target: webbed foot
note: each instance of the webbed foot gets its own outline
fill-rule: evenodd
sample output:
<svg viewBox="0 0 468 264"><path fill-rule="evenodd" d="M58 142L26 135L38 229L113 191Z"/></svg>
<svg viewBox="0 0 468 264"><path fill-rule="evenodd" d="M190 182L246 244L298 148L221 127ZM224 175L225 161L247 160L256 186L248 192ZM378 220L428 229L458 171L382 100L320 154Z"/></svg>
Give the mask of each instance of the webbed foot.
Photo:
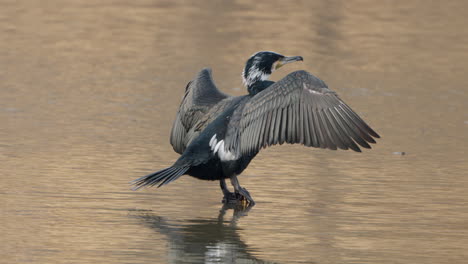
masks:
<svg viewBox="0 0 468 264"><path fill-rule="evenodd" d="M237 205L235 204L246 206L251 206L255 204L255 203L250 194L245 188L240 188L239 190L233 193L234 192L225 193L222 202L224 204Z"/></svg>
<svg viewBox="0 0 468 264"><path fill-rule="evenodd" d="M241 202L242 203L246 205L254 205L255 203L255 202L246 188L240 187L236 193Z"/></svg>
<svg viewBox="0 0 468 264"><path fill-rule="evenodd" d="M234 187L235 191L236 192L230 192L227 188L225 183L225 179L221 179L220 181L220 185L224 195L222 202L223 204L230 205L241 205L242 207L253 206L255 203L250 194L247 190L239 185L238 181L236 176L235 175L231 177L231 181Z"/></svg>
<svg viewBox="0 0 468 264"><path fill-rule="evenodd" d="M237 204L238 202L238 200L236 194L232 192L225 192L222 201L223 204Z"/></svg>

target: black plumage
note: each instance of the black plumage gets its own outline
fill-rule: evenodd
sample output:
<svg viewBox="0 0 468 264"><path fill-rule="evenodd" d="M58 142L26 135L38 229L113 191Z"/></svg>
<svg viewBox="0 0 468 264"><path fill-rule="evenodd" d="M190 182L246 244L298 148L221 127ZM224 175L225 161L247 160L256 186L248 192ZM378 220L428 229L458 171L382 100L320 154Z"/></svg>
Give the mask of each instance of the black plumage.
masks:
<svg viewBox="0 0 468 264"><path fill-rule="evenodd" d="M245 201L251 204L255 203L247 190L240 186L237 177L247 166L261 149L271 145L287 143L298 143L306 146L333 149L351 149L360 153L360 147L370 148L369 143L375 143L374 138L379 138L378 134L372 129L320 79L305 71L297 71L292 73L275 83L267 80L272 72L287 63L302 60L302 57L288 57L272 52L258 52L247 61L242 76L249 94L236 97L229 96L219 91L213 81L210 69L204 69L187 85L185 95L173 125L170 141L175 151L183 155L171 167L145 176L134 181L135 188L156 185L161 186L175 180L182 175L187 174L204 180L220 180L225 202ZM229 192L224 181L229 178L235 189L234 193Z"/></svg>

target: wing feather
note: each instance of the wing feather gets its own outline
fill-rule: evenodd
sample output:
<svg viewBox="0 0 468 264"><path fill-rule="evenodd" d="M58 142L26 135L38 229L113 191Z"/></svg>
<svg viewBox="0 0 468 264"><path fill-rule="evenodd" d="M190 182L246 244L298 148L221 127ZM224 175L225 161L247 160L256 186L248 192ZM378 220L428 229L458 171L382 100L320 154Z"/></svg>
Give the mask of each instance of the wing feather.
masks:
<svg viewBox="0 0 468 264"><path fill-rule="evenodd" d="M265 122L265 118L261 118L259 122L255 122L259 124L255 131L260 131L260 133L254 133L257 134L256 140L254 148L256 149L260 149L262 146L263 139L265 131L265 126L266 128Z"/></svg>
<svg viewBox="0 0 468 264"><path fill-rule="evenodd" d="M304 145L308 146L312 146L311 134L310 134L308 121L309 119L309 115L308 108L303 102L301 112L302 112L304 116L302 122L303 122L304 140Z"/></svg>
<svg viewBox="0 0 468 264"><path fill-rule="evenodd" d="M276 111L276 120L274 129L273 140L273 144L278 144L279 140L280 128L282 116L282 109L280 108L279 107Z"/></svg>
<svg viewBox="0 0 468 264"><path fill-rule="evenodd" d="M252 97L243 107L239 123L234 129L239 136L234 138L239 142L230 142L230 146L239 150L241 154L250 154L270 145L289 143L298 143L308 146L332 149L351 149L355 151L361 151L357 144L365 148L370 148L369 143L375 143L374 138L381 137L372 129L320 79L304 71L298 71L291 74Z"/></svg>
<svg viewBox="0 0 468 264"><path fill-rule="evenodd" d="M230 96L219 91L214 82L211 75L211 69L205 68L198 73L194 80L191 81L187 84L185 94L177 113L171 132L170 142L176 152L182 154L190 142L196 135L195 130L194 129L197 125L209 111L212 107Z"/></svg>
<svg viewBox="0 0 468 264"><path fill-rule="evenodd" d="M339 128L339 124L337 120L335 119L331 113L330 109L325 109L324 112L328 120L328 122L331 126L332 127L334 132L337 137L337 141L339 142L338 147L341 149L347 150L350 143L347 137L342 132Z"/></svg>
<svg viewBox="0 0 468 264"><path fill-rule="evenodd" d="M268 141L268 145L272 145L274 144L274 140L275 132L276 123L280 121L275 119L277 117L276 113L278 109L276 108L274 108L271 113L271 119L269 135Z"/></svg>
<svg viewBox="0 0 468 264"><path fill-rule="evenodd" d="M325 138L323 134L323 130L321 128L318 115L320 114L316 111L313 111L313 119L319 143L320 148L327 148L327 143Z"/></svg>

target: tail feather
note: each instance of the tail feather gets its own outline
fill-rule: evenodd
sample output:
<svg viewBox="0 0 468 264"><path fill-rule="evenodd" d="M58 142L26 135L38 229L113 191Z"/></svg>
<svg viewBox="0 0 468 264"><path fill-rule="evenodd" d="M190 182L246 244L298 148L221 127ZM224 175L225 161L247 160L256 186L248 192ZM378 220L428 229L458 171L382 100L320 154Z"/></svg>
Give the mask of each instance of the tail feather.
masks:
<svg viewBox="0 0 468 264"><path fill-rule="evenodd" d="M148 186L153 186L158 184L158 188L173 181L177 179L184 174L185 174L189 167L171 167L164 169L147 175L130 182L134 185L133 190L137 190L143 187Z"/></svg>

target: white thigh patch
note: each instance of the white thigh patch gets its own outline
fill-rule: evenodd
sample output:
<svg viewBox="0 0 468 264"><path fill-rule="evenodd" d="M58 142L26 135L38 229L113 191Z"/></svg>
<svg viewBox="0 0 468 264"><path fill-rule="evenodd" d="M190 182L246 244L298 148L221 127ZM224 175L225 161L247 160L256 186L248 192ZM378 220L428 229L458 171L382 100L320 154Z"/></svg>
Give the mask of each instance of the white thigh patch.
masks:
<svg viewBox="0 0 468 264"><path fill-rule="evenodd" d="M224 144L224 140L217 141L216 134L210 139L209 145L214 154L218 153L219 158L223 161L237 160L235 159L237 159L233 153L229 151L225 150Z"/></svg>

